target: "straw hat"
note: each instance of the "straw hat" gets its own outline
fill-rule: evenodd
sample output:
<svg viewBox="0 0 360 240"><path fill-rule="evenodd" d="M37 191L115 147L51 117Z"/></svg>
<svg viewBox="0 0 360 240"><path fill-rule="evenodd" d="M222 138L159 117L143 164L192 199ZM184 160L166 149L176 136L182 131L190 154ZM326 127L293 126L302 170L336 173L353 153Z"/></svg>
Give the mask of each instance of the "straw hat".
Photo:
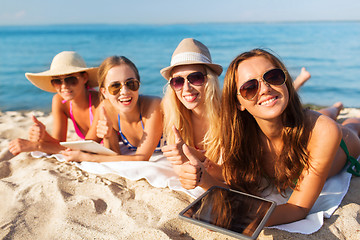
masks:
<svg viewBox="0 0 360 240"><path fill-rule="evenodd" d="M66 75L74 73L83 72L83 71L87 72L89 77L88 82L89 87L95 87L98 85L97 76L97 72L98 68L87 68L85 62L81 56L77 53L72 51L63 51L55 56L53 59L49 70L43 72L37 73L25 73L26 78L37 87L43 90L50 92L56 92L55 88L51 85L51 80L53 76Z"/></svg>
<svg viewBox="0 0 360 240"><path fill-rule="evenodd" d="M162 69L161 68L160 72L165 79L169 80L171 72L174 67L182 65L201 64L205 65L209 67L219 76L222 72L222 66L217 64L213 64L210 53L208 49L205 45L198 41L194 39L190 38L186 38L181 41L175 50L172 56L170 66Z"/></svg>

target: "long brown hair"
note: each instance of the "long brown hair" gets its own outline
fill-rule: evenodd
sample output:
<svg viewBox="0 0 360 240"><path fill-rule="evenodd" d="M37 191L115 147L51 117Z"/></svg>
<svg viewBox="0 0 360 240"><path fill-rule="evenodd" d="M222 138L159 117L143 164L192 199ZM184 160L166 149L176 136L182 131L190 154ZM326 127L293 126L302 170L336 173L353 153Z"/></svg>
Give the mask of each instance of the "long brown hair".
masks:
<svg viewBox="0 0 360 240"><path fill-rule="evenodd" d="M244 52L234 59L230 64L225 77L222 98L221 118L220 145L223 164L223 172L226 182L233 187L248 192L255 194L259 193L263 188L272 184L282 193L289 187L294 189L297 181L303 169L309 168L309 161L307 151L307 145L310 133L310 129L306 127L305 115L298 95L293 86L291 77L282 62L272 54L262 49L255 49L248 52ZM275 174L274 179L267 176L263 167L263 152L262 145L260 141L260 129L255 119L247 110L241 112L238 108L237 89L236 83L238 66L241 62L250 58L260 56L269 60L275 67L284 70L286 77L286 84L289 94L289 101L287 106L282 115L283 128L282 133L282 139L284 143L282 153L274 166ZM264 185L263 179L267 179L267 185Z"/></svg>

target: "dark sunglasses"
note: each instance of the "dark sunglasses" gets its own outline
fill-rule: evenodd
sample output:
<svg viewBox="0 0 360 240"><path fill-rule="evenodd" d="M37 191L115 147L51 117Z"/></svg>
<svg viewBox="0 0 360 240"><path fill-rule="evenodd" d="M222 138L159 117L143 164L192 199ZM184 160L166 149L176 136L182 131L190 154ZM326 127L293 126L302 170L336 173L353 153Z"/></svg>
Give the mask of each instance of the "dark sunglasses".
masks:
<svg viewBox="0 0 360 240"><path fill-rule="evenodd" d="M264 73L262 77L259 81L258 79L253 79L249 80L240 86L239 90L237 94L237 95L241 95L244 99L248 100L252 100L258 94L259 88L260 83L259 82L261 79L266 84L277 85L281 85L285 83L286 79L285 72L281 69L273 69Z"/></svg>
<svg viewBox="0 0 360 240"><path fill-rule="evenodd" d="M128 79L130 80L126 80L123 84L119 82L114 82L108 86L108 90L110 94L115 95L119 93L123 86L126 86L129 90L133 91L137 91L139 89L140 83L137 79Z"/></svg>
<svg viewBox="0 0 360 240"><path fill-rule="evenodd" d="M62 85L64 83L69 86L74 86L78 84L78 78L75 76L68 76L70 77L66 77L62 79L61 78L57 78L51 79L51 83L54 87L58 87Z"/></svg>
<svg viewBox="0 0 360 240"><path fill-rule="evenodd" d="M191 73L186 77L187 81L193 85L198 86L200 86L204 84L205 80L205 76L203 73L199 72L195 72ZM178 91L182 89L185 82L185 80L183 77L179 76L178 77L172 78L170 81L170 86L176 91Z"/></svg>

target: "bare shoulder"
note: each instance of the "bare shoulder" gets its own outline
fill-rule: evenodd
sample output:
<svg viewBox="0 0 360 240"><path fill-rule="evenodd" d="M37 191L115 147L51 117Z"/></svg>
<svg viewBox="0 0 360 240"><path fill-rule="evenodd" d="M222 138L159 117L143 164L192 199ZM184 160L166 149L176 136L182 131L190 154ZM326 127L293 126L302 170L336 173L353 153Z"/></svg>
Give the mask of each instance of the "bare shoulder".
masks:
<svg viewBox="0 0 360 240"><path fill-rule="evenodd" d="M92 104L95 108L99 106L100 102L100 96L98 91L90 91L91 95Z"/></svg>
<svg viewBox="0 0 360 240"><path fill-rule="evenodd" d="M161 98L152 96L140 96L139 98L141 110L143 117L149 118L151 114L155 112L159 112L161 109Z"/></svg>
<svg viewBox="0 0 360 240"><path fill-rule="evenodd" d="M63 102L64 99L58 94L57 93L53 96L52 101L52 109L53 113L55 111L59 112L60 111L66 113L66 116L68 111L67 112L68 106L67 108L68 103L67 102Z"/></svg>

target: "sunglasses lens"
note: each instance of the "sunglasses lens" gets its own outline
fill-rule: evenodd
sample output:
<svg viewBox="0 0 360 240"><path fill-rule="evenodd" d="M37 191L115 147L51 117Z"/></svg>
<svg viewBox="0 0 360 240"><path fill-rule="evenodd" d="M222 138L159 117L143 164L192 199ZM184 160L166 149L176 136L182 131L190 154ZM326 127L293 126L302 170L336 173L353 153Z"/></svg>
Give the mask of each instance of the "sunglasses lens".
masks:
<svg viewBox="0 0 360 240"><path fill-rule="evenodd" d="M125 82L125 86L132 91L137 91L139 89L139 85L140 85L139 81L135 80L129 80Z"/></svg>
<svg viewBox="0 0 360 240"><path fill-rule="evenodd" d="M272 85L281 85L285 82L286 76L285 78L285 73L280 69L272 69L264 74L263 79L268 83Z"/></svg>
<svg viewBox="0 0 360 240"><path fill-rule="evenodd" d="M52 85L55 86L61 86L62 82L62 80L60 79L52 79L51 82Z"/></svg>
<svg viewBox="0 0 360 240"><path fill-rule="evenodd" d="M114 83L113 82L110 86L109 84L108 90L110 94L115 95L118 93L119 93L120 90L122 86L121 87L121 83L117 82Z"/></svg>
<svg viewBox="0 0 360 240"><path fill-rule="evenodd" d="M257 94L258 88L258 82L255 78L244 83L240 88L240 93L243 98L249 100L253 99L256 94Z"/></svg>
<svg viewBox="0 0 360 240"><path fill-rule="evenodd" d="M72 76L64 78L64 83L65 81L66 85L70 85L74 86L77 85L78 81L78 78L74 76Z"/></svg>
<svg viewBox="0 0 360 240"><path fill-rule="evenodd" d="M187 77L188 81L192 84L198 86L204 85L203 84L205 80L204 74L200 72L196 72L189 74Z"/></svg>
<svg viewBox="0 0 360 240"><path fill-rule="evenodd" d="M180 90L183 87L185 79L182 77L174 77L176 78L172 78L170 81L170 86L176 91Z"/></svg>

